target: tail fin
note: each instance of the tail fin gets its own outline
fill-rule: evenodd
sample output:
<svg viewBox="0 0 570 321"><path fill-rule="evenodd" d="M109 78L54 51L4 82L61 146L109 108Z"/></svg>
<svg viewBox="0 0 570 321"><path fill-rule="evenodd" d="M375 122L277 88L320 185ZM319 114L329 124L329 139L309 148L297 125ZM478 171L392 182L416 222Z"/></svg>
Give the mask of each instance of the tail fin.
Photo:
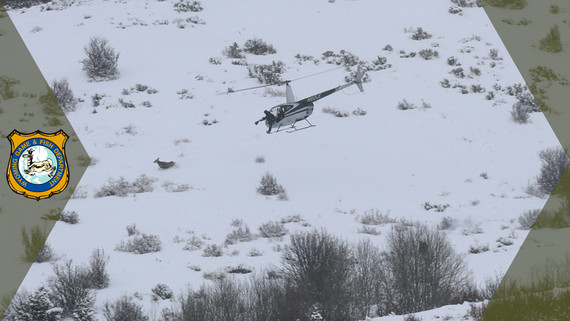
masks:
<svg viewBox="0 0 570 321"><path fill-rule="evenodd" d="M362 74L361 67L360 64L357 68L356 76L355 79L355 83L358 87L361 93L362 92L364 91L362 84Z"/></svg>

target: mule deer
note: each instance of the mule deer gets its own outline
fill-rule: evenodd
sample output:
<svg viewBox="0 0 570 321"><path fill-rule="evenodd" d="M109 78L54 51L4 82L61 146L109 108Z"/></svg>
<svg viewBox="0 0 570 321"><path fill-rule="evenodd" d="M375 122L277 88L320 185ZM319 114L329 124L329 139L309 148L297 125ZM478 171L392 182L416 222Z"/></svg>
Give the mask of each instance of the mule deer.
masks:
<svg viewBox="0 0 570 321"><path fill-rule="evenodd" d="M153 162L156 163L157 163L160 168L163 169L167 169L172 167L176 164L175 163L174 161L164 162L159 160L159 158L158 158Z"/></svg>

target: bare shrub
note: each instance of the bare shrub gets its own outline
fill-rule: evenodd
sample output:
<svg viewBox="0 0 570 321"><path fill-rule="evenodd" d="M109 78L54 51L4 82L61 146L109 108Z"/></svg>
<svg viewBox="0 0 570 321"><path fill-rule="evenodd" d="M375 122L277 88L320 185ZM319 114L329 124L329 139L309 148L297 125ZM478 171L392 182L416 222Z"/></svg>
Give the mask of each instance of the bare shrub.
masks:
<svg viewBox="0 0 570 321"><path fill-rule="evenodd" d="M200 2L198 1L182 0L177 1L179 2L174 2L173 6L175 11L179 13L188 12L198 12L203 10L203 8Z"/></svg>
<svg viewBox="0 0 570 321"><path fill-rule="evenodd" d="M321 230L316 230L309 232L300 232L291 236L290 244L286 248L282 257L284 277L291 286L290 293L294 300L291 304L291 309L296 313L287 319L295 319L308 312L317 302L321 309L323 319L332 321L351 320L349 305L350 298L346 290L350 285L352 266L351 251L349 245L344 241Z"/></svg>
<svg viewBox="0 0 570 321"><path fill-rule="evenodd" d="M520 124L524 124L528 122L528 120L530 117L530 110L524 105L519 102L516 102L512 107L511 113L511 117L513 121Z"/></svg>
<svg viewBox="0 0 570 321"><path fill-rule="evenodd" d="M74 96L73 91L69 88L69 84L68 80L64 78L60 80L55 80L52 82L51 89L55 96L59 104L65 113L68 113L74 111L78 102L78 101Z"/></svg>
<svg viewBox="0 0 570 321"><path fill-rule="evenodd" d="M444 216L438 225L438 229L441 230L448 230L453 229L456 225L456 220L453 218L449 216Z"/></svg>
<svg viewBox="0 0 570 321"><path fill-rule="evenodd" d="M539 176L537 179L537 183L540 191L545 194L551 194L563 173L569 162L569 160L564 149L560 148L551 148L543 150L539 153L539 157L542 162L542 165Z"/></svg>
<svg viewBox="0 0 570 321"><path fill-rule="evenodd" d="M430 309L448 304L461 303L461 297L471 283L471 277L467 269L467 265L463 257L455 253L453 247L444 233L432 228L417 223L412 226L396 226L387 237L387 249L385 255L389 286L386 288L388 297L397 298L395 302L387 302L387 309L399 314L410 313Z"/></svg>
<svg viewBox="0 0 570 321"><path fill-rule="evenodd" d="M110 257L106 255L103 249L94 249L90 257L89 264L89 268L87 272L87 277L89 281L89 287L96 289L103 289L109 286L110 279L109 275L106 270Z"/></svg>
<svg viewBox="0 0 570 321"><path fill-rule="evenodd" d="M84 47L84 51L87 57L81 61L83 65L83 69L87 72L88 77L96 81L109 80L115 79L119 77L118 64L119 54L109 45L107 39L99 37L92 37L86 47Z"/></svg>
<svg viewBox="0 0 570 321"><path fill-rule="evenodd" d="M223 55L229 58L238 59L246 58L243 54L243 50L235 41L233 44L225 48L222 52Z"/></svg>
<svg viewBox="0 0 570 321"><path fill-rule="evenodd" d="M385 212L385 213L377 209L371 209L365 211L363 215L357 216L357 220L362 224L367 225L383 225L393 223L397 220L392 218L389 216L389 211Z"/></svg>
<svg viewBox="0 0 570 321"><path fill-rule="evenodd" d="M148 321L149 317L143 314L142 307L135 302L132 296L123 295L123 296L112 303L108 301L105 304L103 308L103 315L106 321L129 321L133 320L142 321Z"/></svg>
<svg viewBox="0 0 570 321"><path fill-rule="evenodd" d="M534 209L532 210L528 210L524 212L518 217L518 221L520 226L522 229L527 230L531 229L534 224L536 221L541 211L540 209Z"/></svg>

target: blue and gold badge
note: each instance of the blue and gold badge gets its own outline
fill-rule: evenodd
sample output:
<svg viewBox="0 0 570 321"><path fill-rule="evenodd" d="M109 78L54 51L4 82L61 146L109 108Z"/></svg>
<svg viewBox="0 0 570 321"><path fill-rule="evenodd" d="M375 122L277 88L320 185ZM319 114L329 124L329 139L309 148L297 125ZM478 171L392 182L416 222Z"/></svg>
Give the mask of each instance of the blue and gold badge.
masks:
<svg viewBox="0 0 570 321"><path fill-rule="evenodd" d="M7 174L8 183L13 191L26 197L38 200L51 197L55 194L62 192L68 184L69 180L69 172L64 147L69 136L61 130L55 133L49 134L38 131L28 134L24 134L14 130L7 137L11 144L11 153L8 165Z"/></svg>

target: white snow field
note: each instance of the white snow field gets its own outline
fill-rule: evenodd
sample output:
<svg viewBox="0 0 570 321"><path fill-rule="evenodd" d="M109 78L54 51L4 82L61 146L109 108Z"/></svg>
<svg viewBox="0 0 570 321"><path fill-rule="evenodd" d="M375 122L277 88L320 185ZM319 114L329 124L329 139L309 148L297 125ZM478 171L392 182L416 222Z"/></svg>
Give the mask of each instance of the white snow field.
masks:
<svg viewBox="0 0 570 321"><path fill-rule="evenodd" d="M505 90L524 81L482 8L462 8L462 15L449 13L450 0L414 1L340 0L202 1L202 12L176 12L173 4L180 1L130 0L64 0L8 12L48 82L66 78L79 102L75 110L66 114L94 162L84 174L77 192L65 209L79 214L79 224L57 222L48 239L60 263L71 258L74 263L87 263L93 249L102 248L109 257L110 286L96 293L95 316L103 321L102 306L124 294L137 294L147 314L156 316L173 301L153 302L150 289L162 282L178 293L205 283L204 273L241 265L257 270L281 263L278 247L288 244L288 235L280 239L259 238L223 247L222 257L202 257L203 248L209 244L223 245L234 220L241 220L257 235L259 225L297 214L303 221L284 224L290 233L322 227L350 242L369 238L382 249L393 224L374 226L379 235L359 233L362 226L357 217L376 209L393 217L437 226L445 216L453 219L454 225L445 232L458 253L464 254L478 286L488 278L505 272L527 234L516 220L524 211L542 208L546 200L524 192L540 171L539 151L560 145L542 113L531 113L527 124L513 122L510 111L517 99ZM267 136L264 124L254 125L266 109L285 101L283 86L218 95L229 90L257 86L261 82L248 76L248 69L221 53L228 47L257 37L274 46L276 53L265 55L244 54L248 65L283 62L286 68L281 79L294 79L320 73L291 83L296 99L304 98L345 83L348 70L327 62L322 53L347 51L369 65L379 57L386 57L385 69L368 71L363 94L354 86L316 102L309 120L315 127L293 133L280 132ZM119 55L117 80L90 81L80 62L91 36L105 37ZM117 251L115 246L130 239L125 227L134 224L141 233L157 235L162 245L160 252L137 254ZM150 192L95 198L97 192L112 179L135 180L143 175L154 180ZM469 308L469 303L416 313L425 320L460 320ZM52 275L51 263L34 263L20 288L34 291ZM264 174L271 173L286 190L287 201L255 192ZM205 242L200 250L183 250L192 235ZM157 158L177 164L164 171L152 162ZM427 40L411 39L419 27L433 36ZM489 251L477 254L468 253L470 246L489 246ZM428 61L418 53L427 48L439 54ZM397 105L404 100L417 108L402 111ZM446 208L440 212L423 208L426 203ZM135 89L138 84L156 90L155 94ZM465 77L459 78L450 71L461 66ZM347 117L337 117L322 110L346 112ZM447 58L455 56L461 65L451 67ZM404 317L391 315L373 320L400 320ZM500 237L513 241L508 247L497 242ZM99 106L94 106L92 96L102 95ZM314 57L300 63L297 54ZM262 253L259 257L248 255L253 248ZM444 88L440 82L448 78L451 88ZM134 108L124 108L121 103L133 102ZM354 110L364 110L366 115L354 115Z"/></svg>

